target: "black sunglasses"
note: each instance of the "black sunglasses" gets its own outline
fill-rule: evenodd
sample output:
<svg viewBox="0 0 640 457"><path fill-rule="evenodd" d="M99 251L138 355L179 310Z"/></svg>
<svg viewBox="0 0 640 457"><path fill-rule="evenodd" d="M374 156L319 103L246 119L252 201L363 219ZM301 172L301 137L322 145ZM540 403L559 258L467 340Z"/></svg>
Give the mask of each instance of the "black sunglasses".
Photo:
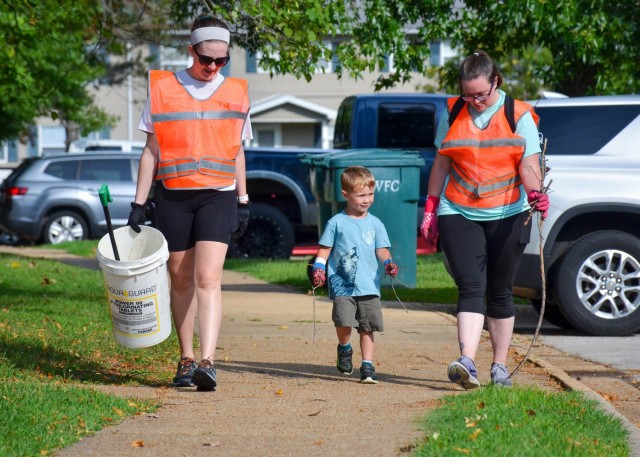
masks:
<svg viewBox="0 0 640 457"><path fill-rule="evenodd" d="M231 56L227 53L226 57L214 58L204 55L199 54L196 48L194 46L193 49L198 58L199 63L204 66L209 66L213 63L215 63L217 67L222 67L226 65L229 61Z"/></svg>

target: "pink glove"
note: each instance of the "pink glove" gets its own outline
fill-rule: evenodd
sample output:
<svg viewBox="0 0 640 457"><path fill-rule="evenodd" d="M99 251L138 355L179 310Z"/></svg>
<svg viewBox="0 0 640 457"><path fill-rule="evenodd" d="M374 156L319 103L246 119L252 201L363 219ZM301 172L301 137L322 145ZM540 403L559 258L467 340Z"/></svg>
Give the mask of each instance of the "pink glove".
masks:
<svg viewBox="0 0 640 457"><path fill-rule="evenodd" d="M326 281L326 273L325 269L326 267L323 263L315 262L313 266L312 277L312 284L314 288L322 287Z"/></svg>
<svg viewBox="0 0 640 457"><path fill-rule="evenodd" d="M536 211L542 213L542 218L543 220L547 218L549 206L550 206L548 195L537 190L531 190L527 196L529 205Z"/></svg>
<svg viewBox="0 0 640 457"><path fill-rule="evenodd" d="M384 262L384 266L386 274L392 277L396 277L398 273L398 269L397 265L393 262L391 258L389 258Z"/></svg>
<svg viewBox="0 0 640 457"><path fill-rule="evenodd" d="M426 242L429 247L436 248L438 237L438 229L436 212L440 201L439 197L429 196L428 195L425 207L423 220L420 229L421 229L421 233Z"/></svg>

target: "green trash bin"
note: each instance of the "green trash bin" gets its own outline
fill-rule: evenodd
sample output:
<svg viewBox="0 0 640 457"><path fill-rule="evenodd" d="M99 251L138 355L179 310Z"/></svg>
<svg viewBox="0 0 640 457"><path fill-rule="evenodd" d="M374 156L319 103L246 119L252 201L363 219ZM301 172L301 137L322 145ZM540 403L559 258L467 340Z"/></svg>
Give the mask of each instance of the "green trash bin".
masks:
<svg viewBox="0 0 640 457"><path fill-rule="evenodd" d="M330 218L345 207L345 200L341 193L340 177L345 168L355 165L365 166L372 172L376 181L374 203L369 211L381 220L387 231L391 244L390 249L394 260L399 266L398 280L410 287L416 287L416 258L418 227L418 216L417 203L419 199L420 169L425 163L419 152L382 149L354 149L300 157L304 162L310 165L312 191L318 203L318 230L320 236ZM381 286L388 286L392 283L389 278L384 278L384 268L380 265Z"/></svg>

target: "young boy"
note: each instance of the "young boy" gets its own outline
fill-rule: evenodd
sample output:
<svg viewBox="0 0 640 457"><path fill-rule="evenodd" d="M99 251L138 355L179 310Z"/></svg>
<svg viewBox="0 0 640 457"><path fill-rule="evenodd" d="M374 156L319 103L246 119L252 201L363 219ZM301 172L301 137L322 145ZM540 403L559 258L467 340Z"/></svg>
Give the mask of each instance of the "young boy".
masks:
<svg viewBox="0 0 640 457"><path fill-rule="evenodd" d="M337 368L341 374L349 374L353 372L352 356L353 352L350 342L352 327L358 328L362 358L360 370L362 383L377 384L377 377L373 366L374 344L374 331L383 331L383 321L380 299L380 288L377 259L384 263L386 273L394 278L398 274L397 266L391 259L389 248L390 244L386 229L380 220L367 211L374 201L375 179L367 168L360 166L350 166L341 173L342 194L346 200L346 208L327 222L326 227L319 241L320 246L313 267L312 283L314 287L322 286L328 280L330 296L333 300L332 318L335 325L339 344L337 348Z"/></svg>

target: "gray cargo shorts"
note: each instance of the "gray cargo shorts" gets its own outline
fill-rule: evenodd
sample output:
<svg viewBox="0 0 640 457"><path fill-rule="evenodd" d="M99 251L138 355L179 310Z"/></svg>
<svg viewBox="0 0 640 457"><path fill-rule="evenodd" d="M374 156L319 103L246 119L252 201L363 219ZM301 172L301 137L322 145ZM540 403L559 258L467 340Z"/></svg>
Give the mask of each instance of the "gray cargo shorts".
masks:
<svg viewBox="0 0 640 457"><path fill-rule="evenodd" d="M333 304L332 319L336 327L350 327L357 328L358 333L376 331L380 332L384 331L380 297L373 295L356 297L344 296L334 297Z"/></svg>

